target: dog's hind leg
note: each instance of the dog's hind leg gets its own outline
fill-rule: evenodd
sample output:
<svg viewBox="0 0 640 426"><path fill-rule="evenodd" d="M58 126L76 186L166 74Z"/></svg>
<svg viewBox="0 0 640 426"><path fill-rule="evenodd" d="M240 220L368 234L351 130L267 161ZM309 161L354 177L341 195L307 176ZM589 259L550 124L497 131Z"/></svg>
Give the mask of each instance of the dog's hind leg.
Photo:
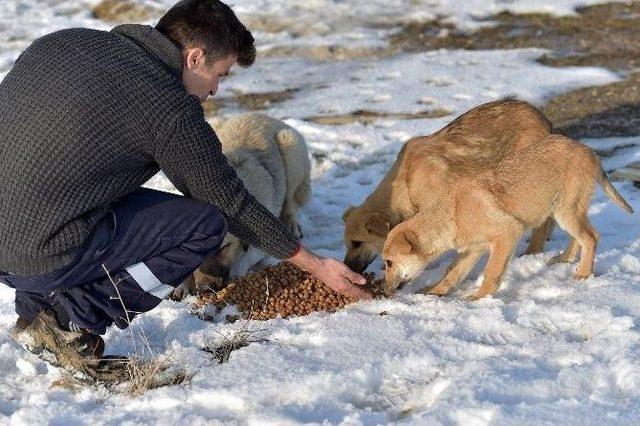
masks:
<svg viewBox="0 0 640 426"><path fill-rule="evenodd" d="M488 261L484 271L484 277L481 286L475 294L467 300L477 300L487 295L490 295L495 293L503 276L507 266L511 258L520 235L509 234L503 236L499 239L491 243L490 248L490 253Z"/></svg>
<svg viewBox="0 0 640 426"><path fill-rule="evenodd" d="M534 229L531 235L528 246L524 254L527 255L542 253L546 242L549 238L555 226L555 222L553 218L549 217L542 225Z"/></svg>
<svg viewBox="0 0 640 426"><path fill-rule="evenodd" d="M572 263L576 261L578 254L580 250L580 245L575 238L571 237L566 249L562 253L551 258L548 262L549 265L560 263Z"/></svg>
<svg viewBox="0 0 640 426"><path fill-rule="evenodd" d="M298 222L297 217L298 206L292 198L294 198L289 194L287 194L280 217L281 220L289 227L296 238L302 238L303 236L301 228Z"/></svg>
<svg viewBox="0 0 640 426"><path fill-rule="evenodd" d="M458 254L456 258L448 268L442 279L432 287L421 292L424 294L443 296L454 286L466 278L483 253L479 250L468 250Z"/></svg>
<svg viewBox="0 0 640 426"><path fill-rule="evenodd" d="M281 214L281 220L286 224L287 224L297 238L302 238L303 236L302 231L297 219L297 213L300 207L307 203L311 194L311 186L309 170L306 170L301 182L297 185L293 191L287 191Z"/></svg>
<svg viewBox="0 0 640 426"><path fill-rule="evenodd" d="M599 237L598 233L588 220L587 213L587 200L582 200L572 206L567 206L556 211L555 215L561 227L567 231L577 242L581 248L580 259L576 270L573 275L573 278L580 280L590 277L593 273L593 268L595 252Z"/></svg>
<svg viewBox="0 0 640 426"><path fill-rule="evenodd" d="M302 238L302 234L300 226L297 220L297 214L299 209L309 200L311 193L310 171L311 167L308 150L303 137L297 132L291 128L287 127L277 133L276 138L284 163L287 179L285 195L280 217L283 222L289 227L297 238Z"/></svg>
<svg viewBox="0 0 640 426"><path fill-rule="evenodd" d="M298 209L301 205L298 201L297 192L301 190L299 186L292 194L287 192L282 208L282 212L280 215L280 220L286 224L296 238L302 238L302 228L300 228L300 224L298 222Z"/></svg>

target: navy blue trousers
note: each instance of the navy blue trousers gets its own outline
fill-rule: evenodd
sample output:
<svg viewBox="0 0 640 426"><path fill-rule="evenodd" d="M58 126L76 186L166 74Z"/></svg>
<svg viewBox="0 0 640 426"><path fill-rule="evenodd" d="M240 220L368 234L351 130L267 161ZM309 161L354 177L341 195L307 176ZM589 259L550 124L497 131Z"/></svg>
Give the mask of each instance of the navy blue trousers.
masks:
<svg viewBox="0 0 640 426"><path fill-rule="evenodd" d="M1 279L16 290L16 313L30 321L41 311L49 308L62 309L74 325L89 329L98 334L103 334L112 323L124 329L136 315L153 309L201 264L204 258L214 253L220 246L227 231L226 223L221 211L214 206L177 195L141 188L112 204L109 214L100 220L74 260L68 265L51 273L38 276L26 276L8 275Z"/></svg>

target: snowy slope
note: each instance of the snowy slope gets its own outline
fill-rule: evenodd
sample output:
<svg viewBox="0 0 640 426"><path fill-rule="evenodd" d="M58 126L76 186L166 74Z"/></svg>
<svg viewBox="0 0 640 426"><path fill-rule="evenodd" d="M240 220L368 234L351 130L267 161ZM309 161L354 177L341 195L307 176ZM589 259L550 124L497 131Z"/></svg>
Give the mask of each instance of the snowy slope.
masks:
<svg viewBox="0 0 640 426"><path fill-rule="evenodd" d="M444 261L391 300L355 304L341 312L265 322L205 323L189 313L188 304L167 301L134 321L134 332L146 331L152 351L169 357L195 375L183 385L152 390L134 398L93 387L75 392L51 386L61 373L22 349L8 337L15 318L12 291L0 286L0 424L178 424L376 424L392 422L420 424L636 424L640 414L640 228L637 215L623 213L599 191L589 213L601 236L594 277L581 283L571 280L572 265L547 266L545 262L568 242L565 234L556 230L547 254L515 258L497 295L474 303L460 300L481 280L479 269L449 298L426 297L412 293L438 278L446 266ZM249 70L238 70L224 83L218 96L297 89L293 98L271 106L268 112L296 127L306 137L313 155L313 198L300 217L308 246L325 255L343 257L341 213L349 205L361 202L392 164L402 142L412 136L433 132L470 107L505 96L515 96L538 103L553 94L577 87L612 82L618 78L606 70L589 68L547 68L532 61L540 54L539 49L510 51L472 52L444 51L399 56L383 60L352 60L335 63L289 58L262 58ZM471 26L470 13L485 16L503 8L569 13L578 1L473 1L463 11L455 1L291 1L235 1L243 16L297 17L336 25L335 41L378 44L382 36L364 25L340 26L354 16L364 23L384 17L424 19L441 13ZM0 7L0 72L6 72L21 49L36 36L67 26L109 27L92 19L85 6L96 1L1 1ZM369 126L356 123L339 126L320 125L304 120L310 116L347 113L358 109L410 113L428 108L444 108L452 115L430 120L380 120ZM228 364L219 365L200 347L246 327L268 342L254 343L233 353ZM604 160L606 170L640 159L639 137L584 141L595 149L627 146ZM109 352L133 352L130 333L111 329L106 336ZM614 184L635 209L640 211L640 194L630 183ZM266 35L269 43L288 43L292 37L287 31ZM148 186L171 191L171 184L159 173ZM323 40L313 31L296 42L313 43Z"/></svg>

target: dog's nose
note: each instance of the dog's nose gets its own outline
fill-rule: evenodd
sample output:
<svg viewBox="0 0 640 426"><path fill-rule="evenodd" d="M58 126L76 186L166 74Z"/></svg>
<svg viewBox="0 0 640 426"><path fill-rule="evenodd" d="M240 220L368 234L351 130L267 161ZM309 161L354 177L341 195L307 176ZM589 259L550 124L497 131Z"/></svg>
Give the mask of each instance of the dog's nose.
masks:
<svg viewBox="0 0 640 426"><path fill-rule="evenodd" d="M360 273L364 272L368 266L371 262L372 261L358 259L358 258L354 259L346 257L345 258L344 263L352 270L355 272Z"/></svg>

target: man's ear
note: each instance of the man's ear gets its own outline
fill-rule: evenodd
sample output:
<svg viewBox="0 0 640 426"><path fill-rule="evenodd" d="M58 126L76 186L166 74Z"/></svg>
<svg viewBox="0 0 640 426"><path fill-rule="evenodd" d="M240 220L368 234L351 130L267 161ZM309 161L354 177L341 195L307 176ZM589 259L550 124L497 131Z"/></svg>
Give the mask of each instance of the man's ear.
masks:
<svg viewBox="0 0 640 426"><path fill-rule="evenodd" d="M366 222L365 227L368 232L384 237L388 234L390 228L390 224L387 217L380 213L375 212L369 215Z"/></svg>
<svg viewBox="0 0 640 426"><path fill-rule="evenodd" d="M408 254L417 252L419 247L418 235L412 230L405 230L399 235L397 248L398 252L404 254Z"/></svg>
<svg viewBox="0 0 640 426"><path fill-rule="evenodd" d="M203 49L196 47L191 48L187 48L184 53L185 61L185 65L187 69L192 70L196 69L199 65L201 63L205 61L205 55Z"/></svg>
<svg viewBox="0 0 640 426"><path fill-rule="evenodd" d="M354 206L349 206L344 212L342 216L342 221L345 222L346 222L348 216L354 211L356 207Z"/></svg>

